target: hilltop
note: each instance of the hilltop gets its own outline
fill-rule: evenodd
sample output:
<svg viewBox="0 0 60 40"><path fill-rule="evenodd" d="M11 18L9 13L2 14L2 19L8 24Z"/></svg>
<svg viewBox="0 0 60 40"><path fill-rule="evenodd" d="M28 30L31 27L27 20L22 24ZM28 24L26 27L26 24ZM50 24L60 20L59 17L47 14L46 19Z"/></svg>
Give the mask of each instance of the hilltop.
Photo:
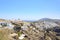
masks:
<svg viewBox="0 0 60 40"><path fill-rule="evenodd" d="M28 21L16 20L12 20L0 19L0 40L60 40L60 35L59 37L60 33L60 30L59 32L60 28L60 20L58 19L52 19L46 18L42 18L42 19L35 21ZM2 36L6 35L5 36L5 37ZM4 35L4 33L5 33L5 34Z"/></svg>

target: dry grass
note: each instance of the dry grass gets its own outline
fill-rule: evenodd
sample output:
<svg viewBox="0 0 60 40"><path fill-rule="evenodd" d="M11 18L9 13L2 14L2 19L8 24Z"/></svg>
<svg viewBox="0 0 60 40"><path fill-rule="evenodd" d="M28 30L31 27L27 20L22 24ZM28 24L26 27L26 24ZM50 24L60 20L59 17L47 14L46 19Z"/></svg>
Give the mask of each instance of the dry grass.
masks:
<svg viewBox="0 0 60 40"><path fill-rule="evenodd" d="M1 30L0 31L0 40L10 40L9 36L8 36L11 32L11 30L7 29L3 29Z"/></svg>

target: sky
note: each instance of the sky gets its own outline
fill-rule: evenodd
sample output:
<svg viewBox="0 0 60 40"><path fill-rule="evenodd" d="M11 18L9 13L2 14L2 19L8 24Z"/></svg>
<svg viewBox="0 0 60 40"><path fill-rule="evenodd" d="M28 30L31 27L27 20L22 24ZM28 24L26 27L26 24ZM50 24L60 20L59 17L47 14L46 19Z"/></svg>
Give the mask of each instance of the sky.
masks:
<svg viewBox="0 0 60 40"><path fill-rule="evenodd" d="M37 20L43 18L49 18L56 19L60 19L60 0L0 0L0 18L7 19L15 19L28 20Z"/></svg>

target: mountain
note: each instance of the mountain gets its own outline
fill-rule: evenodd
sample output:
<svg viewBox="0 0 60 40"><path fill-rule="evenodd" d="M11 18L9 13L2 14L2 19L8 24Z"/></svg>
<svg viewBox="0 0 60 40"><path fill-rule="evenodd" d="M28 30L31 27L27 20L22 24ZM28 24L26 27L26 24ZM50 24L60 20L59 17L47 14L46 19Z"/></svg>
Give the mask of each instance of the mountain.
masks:
<svg viewBox="0 0 60 40"><path fill-rule="evenodd" d="M43 21L54 22L54 19L47 18L43 18L37 21Z"/></svg>
<svg viewBox="0 0 60 40"><path fill-rule="evenodd" d="M43 18L37 21L33 22L36 27L36 28L44 30L45 29L52 28L57 26L60 27L60 20L56 19L51 19L47 18Z"/></svg>

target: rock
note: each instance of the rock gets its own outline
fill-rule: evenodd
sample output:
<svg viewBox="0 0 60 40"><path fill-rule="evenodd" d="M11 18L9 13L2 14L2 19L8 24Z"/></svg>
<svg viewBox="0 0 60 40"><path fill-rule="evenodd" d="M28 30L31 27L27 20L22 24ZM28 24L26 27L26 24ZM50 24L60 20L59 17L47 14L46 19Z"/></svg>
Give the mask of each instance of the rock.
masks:
<svg viewBox="0 0 60 40"><path fill-rule="evenodd" d="M15 39L18 39L18 34L14 33L12 34L9 35L9 36Z"/></svg>
<svg viewBox="0 0 60 40"><path fill-rule="evenodd" d="M22 39L20 40L24 39L25 34L21 34L23 35L20 35L19 39Z"/></svg>
<svg viewBox="0 0 60 40"><path fill-rule="evenodd" d="M20 27L23 29L21 30L27 30L29 28L25 25Z"/></svg>

